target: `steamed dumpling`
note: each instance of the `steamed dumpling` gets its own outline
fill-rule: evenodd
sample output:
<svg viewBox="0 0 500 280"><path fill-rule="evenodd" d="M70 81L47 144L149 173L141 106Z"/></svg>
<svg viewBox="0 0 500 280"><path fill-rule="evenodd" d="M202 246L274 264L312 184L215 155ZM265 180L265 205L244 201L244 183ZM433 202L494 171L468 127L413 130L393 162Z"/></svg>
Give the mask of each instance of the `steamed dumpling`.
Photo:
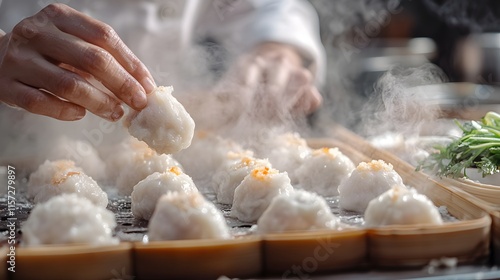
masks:
<svg viewBox="0 0 500 280"><path fill-rule="evenodd" d="M230 156L242 153L248 154L245 156L252 156L252 153L243 149L239 144L229 139L221 137L209 132L203 131L197 131L190 147L175 154L174 157L182 164L184 171L192 177L196 184L200 185L205 185L212 180L212 176L218 168L229 160L233 160Z"/></svg>
<svg viewBox="0 0 500 280"><path fill-rule="evenodd" d="M338 188L339 192L339 206L343 209L363 213L371 200L377 197L395 185L399 185L404 187L403 181L399 174L394 170L392 165L384 162L383 160L373 160L370 162L361 162L351 174L348 178L341 182Z"/></svg>
<svg viewBox="0 0 500 280"><path fill-rule="evenodd" d="M97 182L83 172L81 168L75 166L74 161L62 160L55 161L46 161L33 173L29 177L27 192L27 196L35 203L39 203L44 202L55 196L65 193L73 193L86 198L96 205L106 207L108 203L108 199L107 195L100 187Z"/></svg>
<svg viewBox="0 0 500 280"><path fill-rule="evenodd" d="M273 137L270 139L264 145L257 147L259 156L263 158L268 158L274 168L280 171L289 173L288 174L294 184L297 180L295 174L295 170L301 166L304 160L310 155L311 151L305 139L301 138L298 133L286 133Z"/></svg>
<svg viewBox="0 0 500 280"><path fill-rule="evenodd" d="M232 204L234 197L234 192L236 188L251 171L255 168L259 166L264 166L271 167L271 164L266 160L262 159L258 159L251 157L244 157L239 160L232 163L227 166L223 164L219 169L214 175L213 183L213 187L216 194L217 202L225 204Z"/></svg>
<svg viewBox="0 0 500 280"><path fill-rule="evenodd" d="M170 192L159 199L152 217L149 222L148 235L150 241L171 240L196 239L226 239L230 237L229 229L223 216L221 211L212 203L208 201L198 192L183 193L177 192Z"/></svg>
<svg viewBox="0 0 500 280"><path fill-rule="evenodd" d="M244 222L255 222L267 208L274 197L281 194L288 195L294 191L289 178L286 172L280 173L278 170L270 168L266 166L258 166L249 173L235 190L233 204L231 210L231 215Z"/></svg>
<svg viewBox="0 0 500 280"><path fill-rule="evenodd" d="M365 226L372 227L390 225L402 225L431 224L438 225L443 223L442 219L438 210L429 198L422 194L420 194L413 188L409 189L396 185L370 202L365 212Z"/></svg>
<svg viewBox="0 0 500 280"><path fill-rule="evenodd" d="M338 195L338 186L344 179L348 178L350 174L355 168L354 163L337 148L321 148L313 151L311 155L305 159L301 166L297 169L295 174L299 184L303 189L314 192L324 196L331 196Z"/></svg>
<svg viewBox="0 0 500 280"><path fill-rule="evenodd" d="M280 233L290 231L328 229L335 229L338 223L337 218L331 211L324 198L316 194L302 190L297 190L288 195L279 195L274 198L269 206L258 220L258 231L262 233Z"/></svg>
<svg viewBox="0 0 500 280"><path fill-rule="evenodd" d="M25 223L22 225L22 244L28 246L33 246L45 244L60 244L81 243L99 245L118 244L118 240L112 236L116 223L114 214L110 211L102 207L97 207L87 199L74 194L64 194L54 197L43 203L38 204L34 207Z"/></svg>
<svg viewBox="0 0 500 280"><path fill-rule="evenodd" d="M156 172L150 175L138 183L133 189L131 196L131 206L134 217L139 219L150 220L158 200L161 196L161 195L176 191L184 193L196 192L198 191L192 179L178 167L174 166L167 171L163 173Z"/></svg>
<svg viewBox="0 0 500 280"><path fill-rule="evenodd" d="M147 107L139 112L134 111L128 116L127 121L129 124L128 129L131 135L145 142L158 153L163 154L171 154L177 152L190 146L193 137L195 125L194 121L182 105L172 96L173 86L166 87L160 86L147 95L148 101Z"/></svg>
<svg viewBox="0 0 500 280"><path fill-rule="evenodd" d="M133 187L139 182L154 172L163 172L175 166L181 168L181 166L171 155L163 154L158 154L154 151L148 148L148 149L137 151L139 152L133 154L131 161L120 170L116 180L116 184L119 194L124 195L129 195L133 192Z"/></svg>

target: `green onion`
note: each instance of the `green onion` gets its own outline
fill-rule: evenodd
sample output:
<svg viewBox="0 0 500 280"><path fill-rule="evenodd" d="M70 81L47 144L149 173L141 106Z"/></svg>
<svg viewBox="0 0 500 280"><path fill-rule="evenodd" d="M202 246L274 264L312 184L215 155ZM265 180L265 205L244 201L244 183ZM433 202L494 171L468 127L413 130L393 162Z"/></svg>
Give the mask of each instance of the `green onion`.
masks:
<svg viewBox="0 0 500 280"><path fill-rule="evenodd" d="M500 172L500 114L493 112L488 112L481 120L481 122L471 121L461 124L457 121L454 121L463 132L462 136L445 146L439 146L435 147L437 152L433 153L418 166L417 170L425 169L431 170L439 176L445 176L457 178L460 177L467 177L466 168L479 168L483 176L489 175Z"/></svg>

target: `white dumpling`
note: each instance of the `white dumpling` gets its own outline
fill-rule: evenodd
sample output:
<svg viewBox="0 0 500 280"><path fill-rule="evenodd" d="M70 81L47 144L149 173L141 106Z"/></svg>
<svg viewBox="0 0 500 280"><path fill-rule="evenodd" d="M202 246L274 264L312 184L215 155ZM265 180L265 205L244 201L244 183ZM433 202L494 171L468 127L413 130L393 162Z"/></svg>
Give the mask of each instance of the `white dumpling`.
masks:
<svg viewBox="0 0 500 280"><path fill-rule="evenodd" d="M159 199L152 217L151 217L148 228L148 236L150 241L173 240L196 239L225 239L230 238L229 229L221 211L212 203L204 199L202 195L198 192L183 193L175 192L170 192Z"/></svg>
<svg viewBox="0 0 500 280"><path fill-rule="evenodd" d="M287 172L293 183L297 181L295 177L295 170L300 166L301 166L305 158L309 156L312 150L307 144L306 140L300 137L299 133L284 133L272 138L266 143L260 147L258 147L258 156L269 159L273 167L283 172Z"/></svg>
<svg viewBox="0 0 500 280"><path fill-rule="evenodd" d="M437 208L427 196L420 194L413 188L409 189L396 185L370 202L365 212L364 220L367 227L373 227L391 225L404 225L427 224L439 225L443 223L441 216Z"/></svg>
<svg viewBox="0 0 500 280"><path fill-rule="evenodd" d="M252 153L243 149L240 145L233 141L205 131L197 131L190 147L175 154L174 156L182 165L185 172L191 176L197 185L205 185L211 181L213 175L220 165L226 162L241 153L244 153L248 156L252 156Z"/></svg>
<svg viewBox="0 0 500 280"><path fill-rule="evenodd" d="M74 194L63 194L47 201L36 205L31 212L28 218L22 227L22 244L28 246L33 246L45 244L59 244L82 243L98 245L118 244L118 240L112 236L116 223L114 214L110 211L101 207L97 207L87 199Z"/></svg>
<svg viewBox="0 0 500 280"><path fill-rule="evenodd" d="M133 187L139 182L154 172L164 172L174 166L181 168L183 167L170 155L164 154L158 154L154 151L150 149L142 150L134 154L132 161L122 168L119 173L116 180L116 186L120 195L129 195L133 192Z"/></svg>
<svg viewBox="0 0 500 280"><path fill-rule="evenodd" d="M100 187L95 180L85 174L81 168L75 166L74 162L66 160L59 160L57 161L46 161L33 173L29 177L27 192L27 196L35 203L39 203L44 202L55 196L65 193L73 193L86 198L96 205L106 207L108 203L108 199L107 195Z"/></svg>
<svg viewBox="0 0 500 280"><path fill-rule="evenodd" d="M80 140L74 140L67 137L59 137L49 149L47 160L69 160L74 161L76 165L82 168L87 175L91 176L94 180L99 181L105 180L107 176L106 165L99 155L96 149L88 142Z"/></svg>
<svg viewBox="0 0 500 280"><path fill-rule="evenodd" d="M257 224L259 233L280 233L290 231L329 229L335 229L338 224L338 219L331 211L324 198L316 194L302 190L297 190L288 195L279 195L274 198L269 206L258 220Z"/></svg>
<svg viewBox="0 0 500 280"><path fill-rule="evenodd" d="M258 159L251 157L244 157L239 160L232 162L232 164L225 165L221 165L217 172L213 175L213 186L216 196L218 202L224 204L232 204L234 197L234 192L236 188L251 171L255 168L259 166L263 166L272 167L268 160L262 159Z"/></svg>
<svg viewBox="0 0 500 280"><path fill-rule="evenodd" d="M145 142L137 140L137 139L130 136L130 137L124 140L116 145L104 148L102 154L104 154L103 158L105 158L106 170L108 177L110 183L114 185L122 169L123 169L134 161L135 158L141 155L148 154L155 154L155 152L150 149Z"/></svg>
<svg viewBox="0 0 500 280"><path fill-rule="evenodd" d="M160 86L147 95L148 102L146 108L139 112L132 111L127 118L126 123L130 134L140 140L145 142L158 153L163 154L171 154L177 152L190 146L193 137L195 126L194 121L182 105L176 98L172 96L173 86L166 87Z"/></svg>
<svg viewBox="0 0 500 280"><path fill-rule="evenodd" d="M192 179L179 168L174 166L164 173L156 172L150 175L138 183L133 189L131 196L131 207L134 217L140 219L149 220L153 213L158 200L161 196L161 195L176 191L184 193L194 192L198 191Z"/></svg>
<svg viewBox="0 0 500 280"><path fill-rule="evenodd" d="M349 177L342 181L338 188L339 194L339 206L343 209L363 213L371 200L377 197L391 188L392 186L397 185L404 186L403 181L399 174L395 171L390 163L386 163L382 160L373 160L370 162L361 162L351 174Z"/></svg>
<svg viewBox="0 0 500 280"><path fill-rule="evenodd" d="M235 190L233 204L231 210L231 215L244 222L255 222L267 208L274 197L281 194L288 195L294 190L290 182L290 179L286 172L280 173L278 170L270 168L266 166L259 166L252 170L250 174L246 176L240 184Z"/></svg>
<svg viewBox="0 0 500 280"><path fill-rule="evenodd" d="M348 178L350 174L355 168L354 163L337 148L321 148L313 151L311 155L305 159L301 166L296 170L295 174L299 184L303 189L314 192L324 196L333 196L338 195L338 186L344 179Z"/></svg>

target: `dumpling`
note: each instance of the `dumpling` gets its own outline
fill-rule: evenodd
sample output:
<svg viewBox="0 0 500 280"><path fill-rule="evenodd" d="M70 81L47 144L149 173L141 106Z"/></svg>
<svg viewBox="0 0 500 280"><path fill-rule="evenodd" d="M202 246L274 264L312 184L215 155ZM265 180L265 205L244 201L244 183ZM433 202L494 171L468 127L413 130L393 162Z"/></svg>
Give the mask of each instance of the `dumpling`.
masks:
<svg viewBox="0 0 500 280"><path fill-rule="evenodd" d="M149 220L153 213L158 200L163 194L175 191L185 193L196 192L198 191L194 183L190 177L184 173L182 171L179 167L174 166L167 171L163 173L156 172L150 175L138 183L133 189L131 196L131 207L134 217L140 219Z"/></svg>
<svg viewBox="0 0 500 280"><path fill-rule="evenodd" d="M373 160L370 162L361 162L351 174L349 177L342 181L338 188L339 194L339 206L343 209L363 213L371 200L377 197L395 185L399 185L404 187L403 181L399 174L394 170L392 165L384 162L383 160Z"/></svg>
<svg viewBox="0 0 500 280"><path fill-rule="evenodd" d="M202 195L198 192L183 193L177 192L170 192L159 199L154 212L150 220L148 228L148 235L149 241L196 239L225 239L230 238L229 229L223 216L221 211L212 203L204 199Z"/></svg>
<svg viewBox="0 0 500 280"><path fill-rule="evenodd" d="M366 227L373 227L389 225L404 225L427 224L439 225L443 223L441 216L438 210L432 202L427 196L420 194L413 188L409 189L396 185L389 190L371 201L366 209L364 218Z"/></svg>
<svg viewBox="0 0 500 280"><path fill-rule="evenodd" d="M46 159L51 160L70 160L74 161L76 165L82 168L86 174L90 176L95 180L99 182L106 179L106 165L99 155L96 149L88 142L80 140L74 140L67 137L59 137L49 149L48 155Z"/></svg>
<svg viewBox="0 0 500 280"><path fill-rule="evenodd" d="M324 198L316 194L302 190L297 190L288 195L279 195L274 198L269 206L258 220L257 225L259 233L280 233L290 231L308 230L329 229L336 229L338 224L338 219L331 211Z"/></svg>
<svg viewBox="0 0 500 280"><path fill-rule="evenodd" d="M333 196L338 195L338 186L344 179L348 178L350 174L355 168L354 163L337 148L321 148L313 151L311 155L305 159L301 166L296 170L295 174L299 184L303 189L314 192L324 196Z"/></svg>
<svg viewBox="0 0 500 280"><path fill-rule="evenodd" d="M47 201L36 205L31 212L28 218L22 227L22 239L23 245L29 246L33 246L45 244L58 244L81 243L99 245L118 244L118 239L113 237L113 231L116 226L115 215L110 211L101 207L97 207L87 199L74 194L62 194L62 195L54 197Z"/></svg>
<svg viewBox="0 0 500 280"><path fill-rule="evenodd" d="M244 153L248 156L254 156L250 151L246 151L237 143L229 139L221 137L209 132L203 131L197 131L190 147L175 154L174 158L178 160L182 165L185 172L191 176L197 185L202 186L212 182L212 176L221 165L229 160L237 160L240 153Z"/></svg>
<svg viewBox="0 0 500 280"><path fill-rule="evenodd" d="M132 161L130 162L121 169L116 180L116 186L120 195L129 195L133 192L133 187L140 181L155 172L164 172L174 166L181 168L183 167L170 155L164 154L158 154L150 148L145 150L141 150L133 155Z"/></svg>
<svg viewBox="0 0 500 280"><path fill-rule="evenodd" d="M55 196L65 193L73 193L86 198L96 205L106 207L108 203L108 199L107 195L100 187L95 180L85 174L81 168L75 166L74 161L62 160L56 161L46 161L33 173L29 177L27 192L27 196L35 203L39 203L44 202Z"/></svg>
<svg viewBox="0 0 500 280"><path fill-rule="evenodd" d="M278 170L270 168L266 166L260 166L253 169L250 174L246 176L240 184L235 190L233 204L231 210L231 215L244 222L256 222L269 205L274 197L281 194L288 195L294 191L289 178L286 172L280 173Z"/></svg>
<svg viewBox="0 0 500 280"><path fill-rule="evenodd" d="M133 162L136 157L140 157L140 155L151 154L156 154L153 150L149 148L145 142L137 140L136 138L129 136L129 137L116 145L112 146L105 147L102 152L104 159L105 157L106 170L108 177L109 181L113 186L116 182L117 178L121 172L125 167Z"/></svg>
<svg viewBox="0 0 500 280"><path fill-rule="evenodd" d="M258 147L258 156L269 159L273 167L283 172L287 172L293 183L297 181L295 177L295 170L300 166L301 166L305 158L309 156L312 150L308 146L306 141L297 133L284 133L272 138L266 143L260 147Z"/></svg>
<svg viewBox="0 0 500 280"><path fill-rule="evenodd" d="M128 128L130 134L140 140L145 142L158 153L163 154L171 154L177 152L190 146L194 133L195 125L194 121L182 105L172 96L173 86L166 87L160 86L147 95L148 101L147 107L140 112L132 111L128 116L125 124Z"/></svg>
<svg viewBox="0 0 500 280"><path fill-rule="evenodd" d="M239 160L234 162L228 166L224 165L224 164L220 166L219 170L214 174L213 179L213 187L216 194L217 202L225 204L232 204L234 197L234 192L236 188L251 171L255 168L259 166L263 166L272 167L268 160L262 159L258 159L251 157L244 157Z"/></svg>

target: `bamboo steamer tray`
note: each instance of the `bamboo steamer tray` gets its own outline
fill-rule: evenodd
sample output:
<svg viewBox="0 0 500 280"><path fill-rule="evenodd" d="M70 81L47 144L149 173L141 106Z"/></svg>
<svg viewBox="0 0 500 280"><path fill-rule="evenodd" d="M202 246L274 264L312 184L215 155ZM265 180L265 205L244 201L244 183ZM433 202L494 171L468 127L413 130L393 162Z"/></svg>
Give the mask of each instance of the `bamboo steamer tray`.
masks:
<svg viewBox="0 0 500 280"><path fill-rule="evenodd" d="M367 244L366 231L358 229L348 229L340 231L321 231L299 232L280 234L271 234L263 236L264 266L266 273L275 274L282 274L284 280L292 275L296 275L294 268L298 266L305 274L348 269L367 264Z"/></svg>
<svg viewBox="0 0 500 280"><path fill-rule="evenodd" d="M500 206L500 186L491 185L489 184L485 184L469 180L463 179L441 178L437 180L445 184L453 186L461 189L471 194L488 203L495 205Z"/></svg>
<svg viewBox="0 0 500 280"><path fill-rule="evenodd" d="M142 279L216 279L222 275L230 277L254 277L262 274L262 252L261 239L257 237L245 237L229 240L192 240L170 241L162 241L146 243L138 242L134 243L134 265L137 278Z"/></svg>
<svg viewBox="0 0 500 280"><path fill-rule="evenodd" d="M9 266L7 262L8 261L7 256L8 252L8 248L6 247L0 247L0 279L7 279L8 272L7 271L7 270Z"/></svg>
<svg viewBox="0 0 500 280"><path fill-rule="evenodd" d="M452 190L453 189L434 180L422 172L417 172L414 167L388 152L376 149L365 140L344 128L339 126L332 133L336 139L316 139L308 142L313 148L326 147L337 147L356 163L373 159L381 159L393 165L395 170L400 174L406 184L414 187L417 191L426 195L438 206L446 206L449 213L460 220L456 222L447 223L443 225L423 226L392 226L368 229L367 231L369 262L375 266L388 267L401 267L422 266L427 264L433 259L444 257L456 257L460 263L471 262L486 259L489 255L491 227L491 218L485 210Z"/></svg>
<svg viewBox="0 0 500 280"><path fill-rule="evenodd" d="M84 280L93 279L127 279L133 275L132 256L132 244L124 242L117 245L101 246L77 245L50 245L35 247L26 247L18 246L16 249L16 272L9 275L10 279L62 279L66 280L75 279L80 279Z"/></svg>

